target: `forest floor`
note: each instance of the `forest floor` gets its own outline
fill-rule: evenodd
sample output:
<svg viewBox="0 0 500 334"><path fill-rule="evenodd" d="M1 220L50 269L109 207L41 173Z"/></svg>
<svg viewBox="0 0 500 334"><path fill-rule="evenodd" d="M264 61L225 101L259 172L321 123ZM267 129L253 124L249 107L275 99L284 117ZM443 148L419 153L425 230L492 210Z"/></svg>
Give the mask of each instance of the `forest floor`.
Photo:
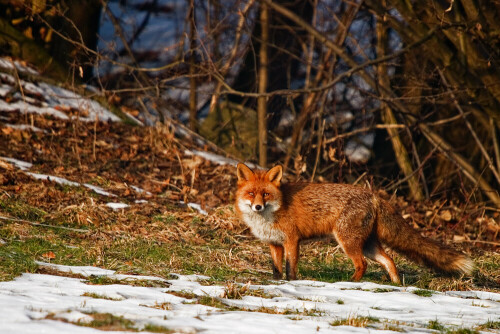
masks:
<svg viewBox="0 0 500 334"><path fill-rule="evenodd" d="M176 138L167 127L142 127L113 122L83 122L57 119L40 115L22 115L12 112L0 113L2 125L0 129L0 157L12 158L33 164L23 170L7 160L0 160L0 215L14 220L1 219L0 236L6 243L1 251L16 250L19 258L0 263L0 278L9 279L27 270L37 270L31 266L33 260L51 260L61 264L96 265L126 273L165 275L172 271L207 275L222 281L232 278L240 281L270 279L269 256L266 247L250 234L248 228L234 217L233 207L236 179L234 166L208 161L192 153L200 148ZM401 197L391 197L391 201L412 225L426 235L469 253L475 259L478 269L473 277L458 280L435 275L396 256L406 283L425 288L446 289L491 288L500 280L500 265L498 255L499 212L488 212L481 205L454 203L445 200L419 203L406 201ZM303 246L300 267L300 278L334 281L349 279L353 267L335 242L314 242ZM373 281L386 281L385 273L376 265L371 265L365 279ZM126 208L117 208L107 203L127 204ZM70 181L58 183L55 177ZM46 224L41 227L27 222ZM77 232L63 227L84 230ZM379 195L390 198L381 190ZM199 204L199 211L191 203ZM24 129L20 124L30 125ZM6 267L10 261L13 268Z"/></svg>
<svg viewBox="0 0 500 334"><path fill-rule="evenodd" d="M167 126L143 127L117 122L84 122L77 119L61 120L51 116L0 111L0 281L9 281L24 273L69 275L38 264L44 262L73 266L95 266L115 271L119 274L153 276L168 279L172 273L206 275L211 284L225 285L227 290L228 284L269 284L272 277L267 247L252 236L247 227L235 217L233 207L236 179L234 166L206 160L192 152L204 149L176 137ZM475 273L468 277L445 277L418 266L392 252L405 286L441 291L462 290L500 291L500 257L498 253L499 211L480 204L451 202L445 199L416 203L378 191L380 195L390 200L410 223L424 234L470 254L476 265ZM354 266L333 241L310 243L302 246L299 264L299 279L327 282L349 281ZM370 263L364 281L387 284L389 280L385 272L376 264Z"/></svg>

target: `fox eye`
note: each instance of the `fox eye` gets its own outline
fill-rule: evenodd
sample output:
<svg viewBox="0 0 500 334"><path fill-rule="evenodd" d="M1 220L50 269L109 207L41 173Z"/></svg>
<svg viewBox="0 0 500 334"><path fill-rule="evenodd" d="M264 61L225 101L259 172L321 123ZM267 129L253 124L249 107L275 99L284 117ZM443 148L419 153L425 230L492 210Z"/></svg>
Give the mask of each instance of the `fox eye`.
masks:
<svg viewBox="0 0 500 334"><path fill-rule="evenodd" d="M254 193L252 192L247 193L251 196L254 196Z"/></svg>
<svg viewBox="0 0 500 334"><path fill-rule="evenodd" d="M263 196L265 197L267 197L271 194L267 193L264 193Z"/></svg>

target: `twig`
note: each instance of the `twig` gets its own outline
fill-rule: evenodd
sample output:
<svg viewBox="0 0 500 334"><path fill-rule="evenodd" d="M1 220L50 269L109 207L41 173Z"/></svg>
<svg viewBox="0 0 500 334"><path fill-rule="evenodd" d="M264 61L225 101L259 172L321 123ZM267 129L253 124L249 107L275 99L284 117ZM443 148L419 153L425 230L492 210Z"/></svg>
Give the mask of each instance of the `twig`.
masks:
<svg viewBox="0 0 500 334"><path fill-rule="evenodd" d="M465 116L465 114L460 105L455 95L452 90L451 90L443 73L439 68L438 71L443 82L451 97L456 108L459 112L463 119L467 127L471 133L476 143L488 164L488 168L491 170L497 181L500 186L500 173L496 169L494 164L491 158L482 144L472 126Z"/></svg>
<svg viewBox="0 0 500 334"><path fill-rule="evenodd" d="M36 226L47 227L61 229L67 230L75 232L86 233L90 232L89 230L85 230L81 229L67 227L61 226L57 226L46 224L35 222L30 221L16 218L1 216L0 215L0 219L3 220L16 222L27 223Z"/></svg>
<svg viewBox="0 0 500 334"><path fill-rule="evenodd" d="M97 112L95 116L94 129L93 144L92 148L93 160L96 161L96 141L97 133L96 135L97 130L98 116Z"/></svg>
<svg viewBox="0 0 500 334"><path fill-rule="evenodd" d="M495 154L498 173L500 173L500 149L497 137L496 128L493 118L490 118L489 124L490 122L491 133L493 144Z"/></svg>
<svg viewBox="0 0 500 334"><path fill-rule="evenodd" d="M500 246L500 243L496 242L487 241L475 240L462 240L457 242L462 242L477 243L490 244L498 246Z"/></svg>
<svg viewBox="0 0 500 334"><path fill-rule="evenodd" d="M311 177L311 182L314 181L314 178L319 160L320 156L322 143L323 141L323 137L325 126L325 124L326 120L324 118L320 127L320 130L318 134L317 150L316 153L315 161Z"/></svg>
<svg viewBox="0 0 500 334"><path fill-rule="evenodd" d="M375 125L354 130L350 132L340 134L336 136L326 140L323 144L329 144L334 142L338 140L339 139L352 136L361 133L376 129L401 129L406 127L406 125L400 124L375 124Z"/></svg>
<svg viewBox="0 0 500 334"><path fill-rule="evenodd" d="M419 127L423 134L431 144L433 144L440 151L447 156L449 160L453 162L464 174L468 178L475 184L477 184L490 199L496 205L500 207L500 196L498 195L498 191L491 187L489 184L464 157L454 152L451 145L435 133L430 130L425 124L420 124Z"/></svg>
<svg viewBox="0 0 500 334"><path fill-rule="evenodd" d="M229 58L227 62L226 61L221 70L221 77L224 78L226 77L233 63L236 58L237 52L241 41L242 31L248 12L253 5L255 0L249 0L244 9L239 13L240 17L236 31L234 45ZM223 83L219 80L216 87L210 103L209 113L213 112L218 101L219 94Z"/></svg>
<svg viewBox="0 0 500 334"><path fill-rule="evenodd" d="M424 165L437 149L437 147L434 147L432 151L430 152L413 172L404 178L389 186L384 188L386 191L390 191L394 189L400 185L401 184L405 182L410 178L414 176L414 175L422 170ZM426 197L429 197L428 193Z"/></svg>

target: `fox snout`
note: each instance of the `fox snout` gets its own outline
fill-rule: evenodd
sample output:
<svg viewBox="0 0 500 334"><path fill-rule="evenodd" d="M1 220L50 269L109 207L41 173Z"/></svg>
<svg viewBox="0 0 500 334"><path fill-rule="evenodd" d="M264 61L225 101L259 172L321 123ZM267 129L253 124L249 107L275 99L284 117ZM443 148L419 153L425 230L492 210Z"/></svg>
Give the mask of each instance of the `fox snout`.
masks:
<svg viewBox="0 0 500 334"><path fill-rule="evenodd" d="M252 211L257 212L261 212L265 209L266 205L265 201L263 197L264 196L259 193L256 193L254 196L253 200L251 203L251 207Z"/></svg>
<svg viewBox="0 0 500 334"><path fill-rule="evenodd" d="M256 212L260 212L264 210L264 205L258 204L252 204L252 210Z"/></svg>

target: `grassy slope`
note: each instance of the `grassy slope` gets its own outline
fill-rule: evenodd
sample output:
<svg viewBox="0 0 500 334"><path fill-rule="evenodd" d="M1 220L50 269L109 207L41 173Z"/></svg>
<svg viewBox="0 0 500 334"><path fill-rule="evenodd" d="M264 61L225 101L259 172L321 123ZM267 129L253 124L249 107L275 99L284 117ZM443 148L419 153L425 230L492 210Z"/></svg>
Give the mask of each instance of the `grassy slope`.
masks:
<svg viewBox="0 0 500 334"><path fill-rule="evenodd" d="M231 205L235 182L232 168L214 165L186 154L182 145L165 128L140 128L123 125L67 123L35 116L35 126L48 130L45 134L26 131L2 131L0 140L9 144L0 146L0 156L8 156L35 163L31 171L64 177L74 181L97 185L115 194L116 198L101 196L86 188L60 185L52 182L35 180L8 164L0 164L0 215L53 226L35 226L26 222L0 220L0 280L10 280L24 272L37 272L35 260L72 265L92 265L116 270L122 273L135 273L167 277L170 272L205 274L216 281L265 282L271 278L270 259L267 247L252 237L244 225L235 218ZM478 267L473 277L449 278L436 275L397 256L396 261L406 284L426 289L497 289L500 276L500 259L497 252L471 250ZM348 280L354 267L334 242L316 242L302 246L299 266L300 278L327 281ZM378 265L372 264L363 279L388 284L388 277ZM196 202L214 208L207 217L178 204L180 200ZM441 239L449 236L437 217L427 230L439 230ZM131 207L115 211L104 204L111 201L128 203ZM139 186L153 194L138 193L128 185ZM25 121L8 113L12 123ZM83 229L84 233L72 231L63 227ZM134 203L138 199L145 199L148 203Z"/></svg>

